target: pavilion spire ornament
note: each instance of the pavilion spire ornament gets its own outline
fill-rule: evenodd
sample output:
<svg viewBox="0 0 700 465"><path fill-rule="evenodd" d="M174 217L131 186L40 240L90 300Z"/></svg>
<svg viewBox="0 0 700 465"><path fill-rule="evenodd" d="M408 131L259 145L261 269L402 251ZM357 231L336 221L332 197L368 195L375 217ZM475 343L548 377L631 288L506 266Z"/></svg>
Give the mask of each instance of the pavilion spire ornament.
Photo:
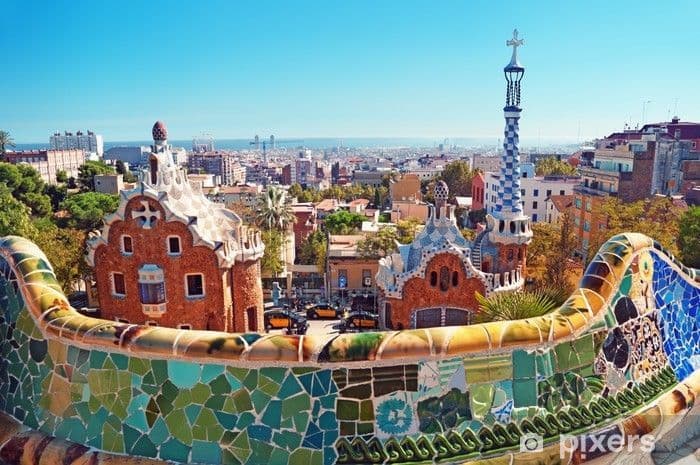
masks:
<svg viewBox="0 0 700 465"><path fill-rule="evenodd" d="M506 108L519 108L521 94L520 83L524 74L524 68L518 60L517 52L517 48L524 45L524 39L519 39L519 34L517 29L514 29L512 39L506 41L507 46L513 47L512 57L510 63L504 68L504 72L507 84Z"/></svg>

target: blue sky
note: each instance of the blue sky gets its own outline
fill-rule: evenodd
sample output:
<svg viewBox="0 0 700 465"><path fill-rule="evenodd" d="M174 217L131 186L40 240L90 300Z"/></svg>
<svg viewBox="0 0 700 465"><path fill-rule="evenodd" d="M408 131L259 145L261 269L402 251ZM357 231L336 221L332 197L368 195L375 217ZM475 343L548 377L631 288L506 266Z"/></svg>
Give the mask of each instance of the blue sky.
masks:
<svg viewBox="0 0 700 465"><path fill-rule="evenodd" d="M682 120L700 120L700 59L698 55L700 8L694 0L666 2L594 1L577 2L423 1L184 2L174 1L64 2L28 2L12 0L4 3L0 42L4 68L0 82L0 128L10 131L17 142L45 142L54 130L94 129L110 140L148 139L152 122L159 118L167 122L172 139L186 139L207 130L218 138L243 138L274 133L279 137L459 137L501 137L504 93L502 69L511 56L505 43L516 26L525 40L520 56L525 68L521 137L555 139L600 136L642 119L642 102L648 99L647 120L663 120L676 109Z"/></svg>

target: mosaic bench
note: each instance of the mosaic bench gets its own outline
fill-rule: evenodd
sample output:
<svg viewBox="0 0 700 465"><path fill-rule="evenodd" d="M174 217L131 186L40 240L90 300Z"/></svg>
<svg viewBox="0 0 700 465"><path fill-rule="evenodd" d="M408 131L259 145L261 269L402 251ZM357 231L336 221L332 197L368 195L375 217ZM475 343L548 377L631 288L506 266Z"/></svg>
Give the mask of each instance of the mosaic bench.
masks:
<svg viewBox="0 0 700 465"><path fill-rule="evenodd" d="M538 318L469 326L322 336L293 336L192 331L134 325L85 317L70 307L43 253L32 243L19 237L0 238L0 412L0 463L98 464L189 463L257 465L299 465L487 462L491 464L583 462L611 451L584 454L574 447L561 458L560 435L580 435L591 440L618 435L625 441L649 433L659 438L671 431L691 408L700 388L700 332L697 325L700 302L700 271L685 267L647 236L632 233L611 237L588 267L577 291L555 312ZM543 447L534 452L520 450L522 440L538 436Z"/></svg>

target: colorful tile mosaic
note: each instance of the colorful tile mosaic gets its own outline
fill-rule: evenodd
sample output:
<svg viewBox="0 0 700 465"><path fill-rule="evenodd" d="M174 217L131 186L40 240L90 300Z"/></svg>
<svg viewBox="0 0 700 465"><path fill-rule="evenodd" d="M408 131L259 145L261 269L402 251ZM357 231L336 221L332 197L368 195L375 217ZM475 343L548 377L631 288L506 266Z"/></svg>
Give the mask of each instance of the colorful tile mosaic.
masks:
<svg viewBox="0 0 700 465"><path fill-rule="evenodd" d="M700 389L700 333L696 324L700 301L700 274L679 264L648 237L627 233L606 242L587 270L580 287L559 310L539 318L481 325L320 337L236 334L143 327L85 317L69 307L42 252L28 241L14 237L0 239L0 408L24 426L8 427L14 436L0 447L0 459L12 463L32 434L60 442L64 454L100 454L104 452L182 463L328 465L332 463L394 463L424 460L454 462L489 456L509 457L517 451L522 434L537 433L552 441L561 433L606 434L643 424L654 430L659 410L670 417L663 431L689 406Z"/></svg>

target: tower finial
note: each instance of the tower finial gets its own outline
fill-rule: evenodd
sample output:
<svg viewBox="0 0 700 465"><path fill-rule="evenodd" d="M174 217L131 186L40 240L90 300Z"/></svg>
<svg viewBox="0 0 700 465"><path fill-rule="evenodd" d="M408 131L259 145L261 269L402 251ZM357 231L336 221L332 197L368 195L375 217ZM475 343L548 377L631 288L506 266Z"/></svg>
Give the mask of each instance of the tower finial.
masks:
<svg viewBox="0 0 700 465"><path fill-rule="evenodd" d="M519 39L519 33L516 27L513 32L513 38L506 41L506 46L513 46L513 51L511 61L509 66L516 67L520 67L517 57L517 47L524 45L524 39Z"/></svg>

